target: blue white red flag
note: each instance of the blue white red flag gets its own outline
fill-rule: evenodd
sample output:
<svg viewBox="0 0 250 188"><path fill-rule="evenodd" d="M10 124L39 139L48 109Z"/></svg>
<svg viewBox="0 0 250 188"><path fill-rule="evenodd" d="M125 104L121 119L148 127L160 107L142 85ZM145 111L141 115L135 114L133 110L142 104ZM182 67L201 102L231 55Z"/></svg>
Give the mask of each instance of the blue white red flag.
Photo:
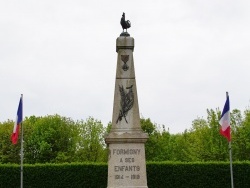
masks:
<svg viewBox="0 0 250 188"><path fill-rule="evenodd" d="M19 131L21 125L22 119L22 114L23 116L22 111L23 109L22 108L23 104L22 97L20 99L18 108L17 113L16 120L14 125L13 132L11 136L11 140L13 144L17 144Z"/></svg>
<svg viewBox="0 0 250 188"><path fill-rule="evenodd" d="M228 142L232 141L231 140L230 127L230 108L229 97L227 94L227 98L223 109L219 123L221 125L220 132L223 136L227 138Z"/></svg>

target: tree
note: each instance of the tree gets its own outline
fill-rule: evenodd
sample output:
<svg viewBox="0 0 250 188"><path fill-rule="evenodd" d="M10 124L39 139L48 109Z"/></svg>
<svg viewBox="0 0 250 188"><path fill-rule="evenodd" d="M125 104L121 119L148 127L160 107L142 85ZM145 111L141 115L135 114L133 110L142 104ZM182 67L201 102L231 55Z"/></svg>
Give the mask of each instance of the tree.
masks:
<svg viewBox="0 0 250 188"><path fill-rule="evenodd" d="M103 126L101 122L101 121L96 120L92 117L89 117L86 121L86 122L82 121L78 121L77 124L79 131L80 135L80 139L78 139L77 149L77 153L78 160L83 161L87 161L98 162L103 161L108 158L107 157L107 153L105 149L106 145L104 141L105 128Z"/></svg>
<svg viewBox="0 0 250 188"><path fill-rule="evenodd" d="M58 116L60 115L52 115L54 116L49 115L44 117L38 117L32 116L25 120L26 127L30 129L30 133L26 135L25 142L25 162L28 163L62 162L69 162L74 160L74 157L78 132L77 128L75 125L74 121L69 118Z"/></svg>
<svg viewBox="0 0 250 188"><path fill-rule="evenodd" d="M250 112L249 110L245 110L244 113L244 119L241 121L240 119L236 125L235 134L233 138L233 146L234 144L233 151L234 157L239 160L249 160L250 156Z"/></svg>
<svg viewBox="0 0 250 188"><path fill-rule="evenodd" d="M211 110L207 110L208 115L207 119L209 127L209 142L210 146L209 150L210 154L209 160L218 161L227 161L229 160L228 145L228 141L219 133L220 129L220 125L219 122L221 115L221 111L218 109L214 110L210 109Z"/></svg>
<svg viewBox="0 0 250 188"><path fill-rule="evenodd" d="M105 134L109 133L111 129L111 121L106 128L101 122L91 117L87 118L86 120L74 121L70 118L64 117L57 115L48 115L44 117L29 116L23 121L24 135L24 163L42 163L81 162L85 161L98 162L107 162L108 150L104 140ZM193 120L191 129L186 130L182 133L172 134L165 130L165 125L162 130L157 124L152 122L149 118L141 118L140 122L142 129L150 136L145 145L146 157L147 161L229 161L228 144L227 139L220 135L219 130L220 129L219 120L222 112L218 109L207 109L207 118L197 118ZM250 110L245 110L242 116L240 110L234 109L231 113L231 120L233 160L249 160L250 156ZM20 163L20 141L15 145L12 144L10 138L13 128L14 123L11 119L0 124L0 163Z"/></svg>
<svg viewBox="0 0 250 188"><path fill-rule="evenodd" d="M14 146L11 142L11 135L13 131L14 123L14 121L10 120L8 120L0 124L0 163L20 163L20 141L15 145Z"/></svg>
<svg viewBox="0 0 250 188"><path fill-rule="evenodd" d="M156 128L156 125L152 123L150 119L149 118L147 119L141 118L140 121L142 129L145 132L150 136L145 144L145 152L146 158L148 161L152 161L156 160L156 156L159 154L160 146L158 140L158 139L160 136Z"/></svg>

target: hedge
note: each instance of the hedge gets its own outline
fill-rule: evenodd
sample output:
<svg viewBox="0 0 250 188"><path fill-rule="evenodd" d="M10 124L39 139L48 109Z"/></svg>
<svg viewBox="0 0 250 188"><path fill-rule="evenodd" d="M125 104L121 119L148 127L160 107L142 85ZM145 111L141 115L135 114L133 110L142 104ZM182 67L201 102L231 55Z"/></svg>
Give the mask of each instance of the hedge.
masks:
<svg viewBox="0 0 250 188"><path fill-rule="evenodd" d="M149 188L231 188L230 171L229 163L225 162L188 163L174 162L147 162L147 179ZM107 164L101 163L68 163L66 164L38 164L32 165L24 164L24 188L93 188L107 188ZM0 164L0 188L15 188L20 187L20 166L11 164ZM233 162L234 182L235 188L250 188L250 162Z"/></svg>
<svg viewBox="0 0 250 188"><path fill-rule="evenodd" d="M147 179L149 188L231 188L230 168L230 164L227 162L217 162L195 163L178 163L168 162L160 163L154 162L156 163L147 163ZM233 164L234 188L250 188L250 162L237 162Z"/></svg>

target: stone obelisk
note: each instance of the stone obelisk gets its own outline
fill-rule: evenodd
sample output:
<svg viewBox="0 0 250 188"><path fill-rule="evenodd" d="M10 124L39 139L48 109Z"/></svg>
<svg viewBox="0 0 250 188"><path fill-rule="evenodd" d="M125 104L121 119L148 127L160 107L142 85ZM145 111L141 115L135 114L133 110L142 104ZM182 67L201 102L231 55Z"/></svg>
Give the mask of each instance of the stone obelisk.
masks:
<svg viewBox="0 0 250 188"><path fill-rule="evenodd" d="M146 164L145 155L145 143L149 136L141 130L138 101L133 57L134 43L134 39L127 32L123 32L116 40L116 52L118 53L117 64L115 87L113 110L112 125L110 133L106 136L105 141L109 148L108 169L108 188L147 188ZM120 21L124 30L130 27L130 22L125 20L125 13ZM129 27L125 27L129 25Z"/></svg>

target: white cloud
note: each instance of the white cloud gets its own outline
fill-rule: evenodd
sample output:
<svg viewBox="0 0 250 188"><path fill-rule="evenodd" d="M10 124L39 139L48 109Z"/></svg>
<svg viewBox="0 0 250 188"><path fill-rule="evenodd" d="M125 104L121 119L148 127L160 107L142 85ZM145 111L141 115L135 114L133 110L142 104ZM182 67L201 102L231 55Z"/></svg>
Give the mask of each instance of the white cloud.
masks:
<svg viewBox="0 0 250 188"><path fill-rule="evenodd" d="M92 116L101 120L106 123L112 119L113 100L117 54L115 50L115 42L122 30L119 23L122 12L126 12L126 18L131 21L132 26L129 32L135 39L135 49L134 54L140 112L145 117L150 117L155 123L164 124L170 128L170 132L180 132L191 127L192 120L199 116L206 116L206 108L222 108L225 98L225 92L229 91L232 107L244 110L248 105L250 98L248 84L249 57L248 53L250 41L249 33L250 29L249 23L250 19L249 7L250 3L243 0L237 1L180 1L132 1L63 1L6 1L0 3L0 84L2 89L0 101L0 121L14 118L17 106L19 94L24 93L25 115L43 115L56 113L77 119L86 118Z"/></svg>

